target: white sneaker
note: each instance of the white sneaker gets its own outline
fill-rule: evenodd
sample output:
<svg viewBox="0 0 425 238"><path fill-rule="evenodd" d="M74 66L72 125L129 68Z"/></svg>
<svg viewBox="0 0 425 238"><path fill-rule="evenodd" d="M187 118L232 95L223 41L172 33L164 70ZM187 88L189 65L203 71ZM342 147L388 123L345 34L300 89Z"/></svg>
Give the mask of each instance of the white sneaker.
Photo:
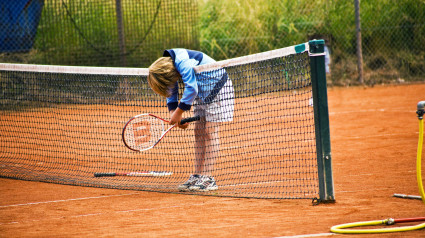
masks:
<svg viewBox="0 0 425 238"><path fill-rule="evenodd" d="M212 176L208 176L202 175L195 184L189 187L189 190L194 191L210 191L217 190L218 188L218 187L215 180Z"/></svg>
<svg viewBox="0 0 425 238"><path fill-rule="evenodd" d="M180 190L178 191L188 191L190 187L196 184L200 178L201 176L197 174L192 174L194 175L191 175L189 179L184 183L180 185L179 185L178 189Z"/></svg>

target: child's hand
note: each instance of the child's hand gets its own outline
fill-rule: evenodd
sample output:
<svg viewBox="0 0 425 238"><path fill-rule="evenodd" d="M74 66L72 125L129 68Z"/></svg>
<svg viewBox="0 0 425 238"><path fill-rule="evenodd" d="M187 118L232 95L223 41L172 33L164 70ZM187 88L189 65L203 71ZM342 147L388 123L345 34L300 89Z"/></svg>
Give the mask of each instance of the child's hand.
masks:
<svg viewBox="0 0 425 238"><path fill-rule="evenodd" d="M182 115L184 111L179 108L178 107L175 111L171 111L170 125L174 125L174 124L178 123L178 127L182 129L186 129L189 125L189 123L186 123L182 125L181 126L180 122L182 119Z"/></svg>
<svg viewBox="0 0 425 238"><path fill-rule="evenodd" d="M184 124L178 124L178 127L182 129L186 129L189 125L191 123L186 123Z"/></svg>

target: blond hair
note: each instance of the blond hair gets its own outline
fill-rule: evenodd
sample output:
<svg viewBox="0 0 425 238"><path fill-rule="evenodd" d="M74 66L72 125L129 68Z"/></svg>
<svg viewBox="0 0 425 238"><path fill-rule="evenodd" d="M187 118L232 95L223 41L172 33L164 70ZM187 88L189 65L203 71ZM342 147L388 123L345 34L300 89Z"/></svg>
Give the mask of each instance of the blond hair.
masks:
<svg viewBox="0 0 425 238"><path fill-rule="evenodd" d="M171 92L176 82L182 77L175 68L173 60L169 57L161 57L154 62L149 68L148 82L153 91L162 96L167 97L171 96Z"/></svg>

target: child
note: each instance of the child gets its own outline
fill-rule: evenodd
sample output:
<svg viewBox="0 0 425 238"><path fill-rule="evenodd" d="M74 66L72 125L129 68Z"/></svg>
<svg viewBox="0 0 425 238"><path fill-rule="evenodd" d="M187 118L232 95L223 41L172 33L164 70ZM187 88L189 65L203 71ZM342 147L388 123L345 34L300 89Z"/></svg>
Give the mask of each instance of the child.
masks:
<svg viewBox="0 0 425 238"><path fill-rule="evenodd" d="M196 66L216 62L212 58L201 52L184 49L173 49L169 50L165 50L163 56L154 62L149 68L148 82L151 88L158 94L167 98L167 104L170 115L170 125L178 123L178 127L185 129L189 126L189 123L181 125L180 121L184 112L190 110L193 104L195 116L200 116L201 120L194 122L195 146L195 171L186 182L178 187L180 191L208 191L217 190L218 187L212 174L215 162L219 152L219 126L220 122L233 121L234 99L234 93L232 83L228 78L227 73L222 69L217 73L196 76L193 68ZM184 91L179 103L178 95L179 79L184 83Z"/></svg>

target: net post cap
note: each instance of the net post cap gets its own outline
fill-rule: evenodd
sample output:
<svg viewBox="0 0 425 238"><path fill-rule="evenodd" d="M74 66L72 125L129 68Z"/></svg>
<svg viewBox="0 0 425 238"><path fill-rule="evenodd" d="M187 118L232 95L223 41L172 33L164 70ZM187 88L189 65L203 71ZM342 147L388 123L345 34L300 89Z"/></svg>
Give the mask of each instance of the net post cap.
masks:
<svg viewBox="0 0 425 238"><path fill-rule="evenodd" d="M310 40L309 43L311 45L324 45L325 43L324 39L313 39L315 40Z"/></svg>
<svg viewBox="0 0 425 238"><path fill-rule="evenodd" d="M311 40L307 43L309 43L310 53L324 53L324 49L325 41L322 39L317 40L315 39L316 40Z"/></svg>

